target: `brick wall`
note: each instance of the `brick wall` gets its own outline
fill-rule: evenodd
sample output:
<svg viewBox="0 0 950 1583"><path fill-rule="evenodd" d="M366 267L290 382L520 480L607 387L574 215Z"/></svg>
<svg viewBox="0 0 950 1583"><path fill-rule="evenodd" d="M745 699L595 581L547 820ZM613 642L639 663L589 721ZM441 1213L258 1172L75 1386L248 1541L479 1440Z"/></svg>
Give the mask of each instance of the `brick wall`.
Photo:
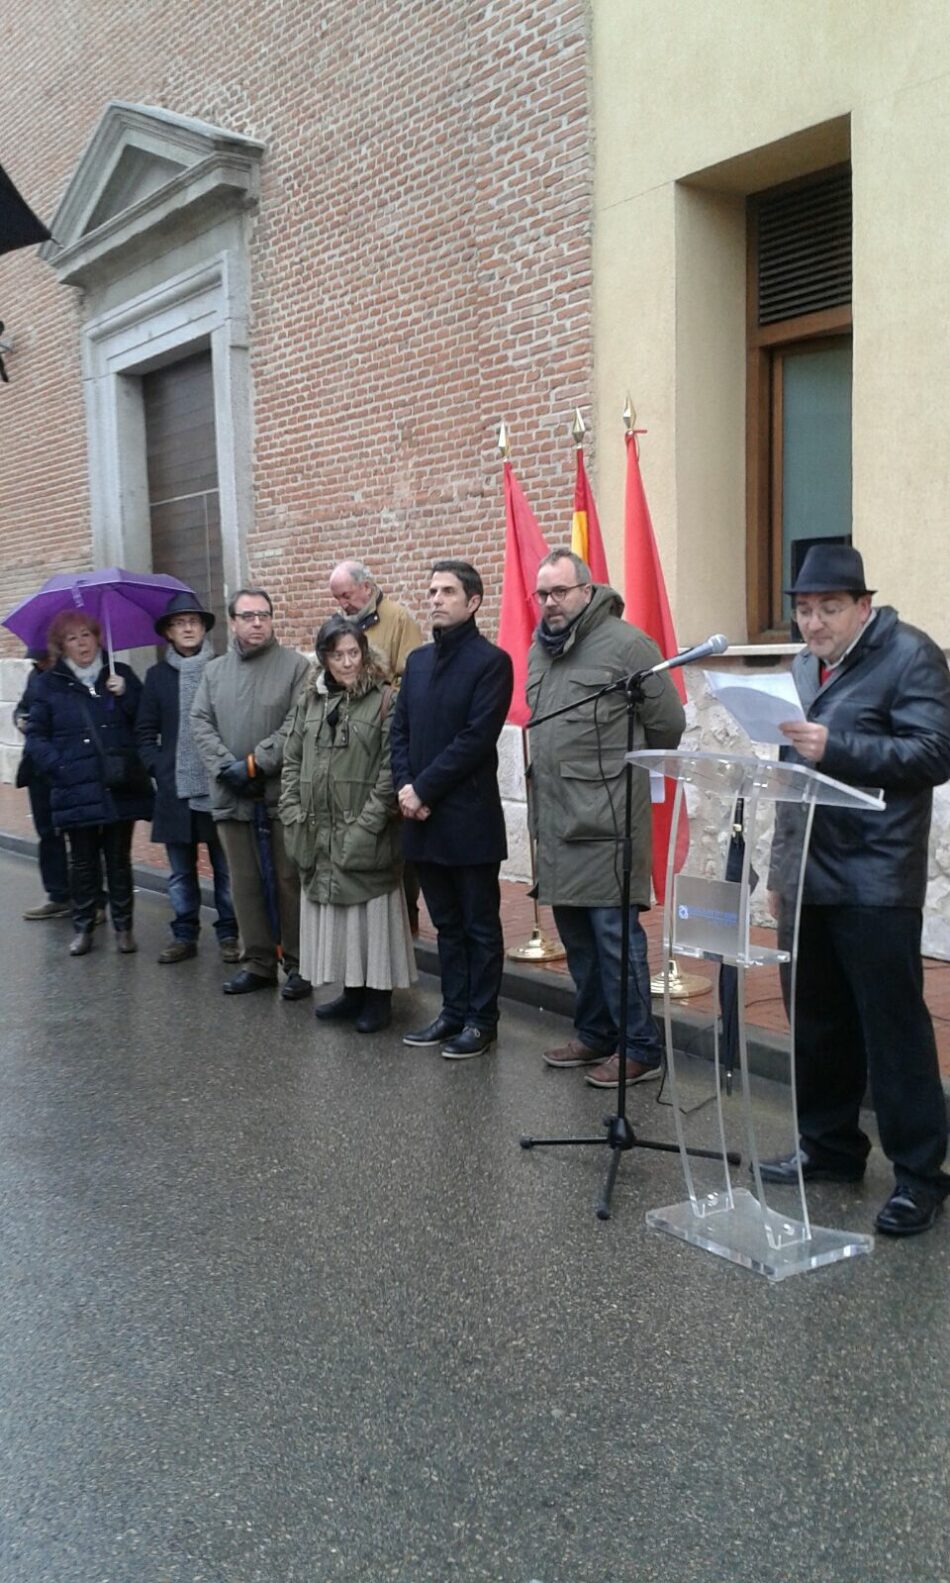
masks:
<svg viewBox="0 0 950 1583"><path fill-rule="evenodd" d="M573 405L588 405L591 389L589 11L587 0L327 0L243 0L196 6L192 1L22 0L0 23L0 158L39 214L51 216L109 97L163 106L264 140L261 201L251 240L255 526L247 547L249 575L274 590L284 639L307 646L314 623L327 610L326 580L333 561L350 552L368 561L384 584L418 610L431 559L440 552L476 559L490 588L485 626L494 629L503 553L503 516L495 431L502 416L511 424L514 463L549 537L569 528L573 459L568 430ZM0 259L0 312L15 343L8 387L0 387L0 563L5 607L56 569L89 563L89 531L75 295L30 251Z"/></svg>

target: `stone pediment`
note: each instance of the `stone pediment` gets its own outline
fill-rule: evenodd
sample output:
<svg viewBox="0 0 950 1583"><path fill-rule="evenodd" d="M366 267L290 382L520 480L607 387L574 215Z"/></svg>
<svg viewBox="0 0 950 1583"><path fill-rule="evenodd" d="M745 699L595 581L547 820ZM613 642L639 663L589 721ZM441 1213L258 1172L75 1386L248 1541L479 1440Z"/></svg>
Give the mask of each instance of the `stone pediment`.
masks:
<svg viewBox="0 0 950 1583"><path fill-rule="evenodd" d="M65 284L84 285L98 278L121 272L163 232L201 230L227 212L250 207L258 200L258 168L265 146L256 140L162 108L112 101L107 107L75 171L50 225L52 239L39 250Z"/></svg>

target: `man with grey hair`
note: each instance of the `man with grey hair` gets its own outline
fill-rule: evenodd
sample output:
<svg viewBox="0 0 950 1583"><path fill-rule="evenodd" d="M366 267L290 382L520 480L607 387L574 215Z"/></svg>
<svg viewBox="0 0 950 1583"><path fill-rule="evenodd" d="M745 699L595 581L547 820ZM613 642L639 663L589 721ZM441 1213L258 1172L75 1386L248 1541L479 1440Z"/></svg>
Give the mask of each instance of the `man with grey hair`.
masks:
<svg viewBox="0 0 950 1583"><path fill-rule="evenodd" d="M357 560L347 559L338 564L331 574L329 581L330 592L343 613L355 621L366 634L369 642L387 672L387 679L397 685L402 679L408 654L423 644L423 633L418 623L407 609L383 593L365 565Z"/></svg>
<svg viewBox="0 0 950 1583"><path fill-rule="evenodd" d="M663 656L645 633L622 620L623 600L611 587L594 585L586 562L566 548L555 548L539 564L536 591L542 614L528 657L527 697L533 720L545 717L572 703L581 705L532 729L529 809L537 850L537 896L551 906L576 987L575 1036L564 1046L544 1052L550 1067L588 1067L586 1082L604 1089L618 1084L620 1054L626 1057L626 1082L641 1082L659 1075L660 1040L652 1013L646 939L638 914L650 906L651 812L648 776L636 770L632 789L631 896L629 943L629 1001L625 1028L621 1028L620 988L622 927L620 842L622 835L627 718L626 696L615 692L588 704L581 700L605 685L657 664ZM683 708L668 673L651 678L636 712L634 747L676 748L686 723Z"/></svg>

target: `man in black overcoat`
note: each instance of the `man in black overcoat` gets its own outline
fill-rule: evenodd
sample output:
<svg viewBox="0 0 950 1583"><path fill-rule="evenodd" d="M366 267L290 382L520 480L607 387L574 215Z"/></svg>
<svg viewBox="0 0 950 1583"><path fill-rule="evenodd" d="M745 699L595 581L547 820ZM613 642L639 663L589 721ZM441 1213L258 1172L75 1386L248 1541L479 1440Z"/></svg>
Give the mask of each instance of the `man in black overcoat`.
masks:
<svg viewBox="0 0 950 1583"><path fill-rule="evenodd" d="M480 574L467 562L447 558L434 563L428 595L434 641L410 652L394 712L391 733L392 774L404 820L404 856L416 864L425 901L438 937L443 1007L433 1023L404 1037L410 1046L440 1046L446 1059L465 1059L487 1051L495 1039L504 951L500 916L499 867L507 852L505 825L497 778L497 743L512 699L513 673L510 656L480 635L474 619L484 597Z"/></svg>
<svg viewBox="0 0 950 1583"><path fill-rule="evenodd" d="M39 839L38 852L40 875L47 898L45 902L27 909L22 916L27 920L42 920L71 916L70 888L67 849L64 835L53 826L50 802L50 783L31 761L27 745L24 749L17 771L16 787L27 788L33 822ZM14 722L18 730L25 733L28 716L36 695L39 679L51 663L46 648L30 648L26 652L33 666L24 691L14 711Z"/></svg>
<svg viewBox="0 0 950 1583"><path fill-rule="evenodd" d="M821 807L815 810L802 893L795 1003L799 1150L789 1158L762 1162L762 1176L769 1181L825 1180L856 1182L863 1176L870 1145L858 1116L869 1079L882 1147L893 1167L896 1186L874 1221L878 1230L892 1236L919 1233L932 1226L950 1182L941 1169L947 1146L947 1119L932 1025L923 994L921 937L933 788L950 777L950 672L943 651L923 632L901 621L892 606L873 607L861 556L854 548L831 543L810 548L789 594L805 646L791 668L806 718L780 727L790 744L781 754L852 786L884 790L884 811ZM784 921L776 893L784 888L798 848L792 836L797 810L788 805L778 811L769 884L781 928Z"/></svg>
<svg viewBox="0 0 950 1583"><path fill-rule="evenodd" d="M164 613L155 623L156 633L167 645L163 658L147 672L137 715L136 738L139 755L155 782L156 792L152 839L165 845L169 863L168 895L172 907L171 940L157 956L161 965L177 964L198 954L201 897L197 867L199 844L205 844L212 869L217 918L215 926L222 961L238 962L240 949L227 860L211 815L208 772L197 751L191 733L190 708L206 666L214 657L209 635L216 621L213 613L204 609L192 593L173 594Z"/></svg>

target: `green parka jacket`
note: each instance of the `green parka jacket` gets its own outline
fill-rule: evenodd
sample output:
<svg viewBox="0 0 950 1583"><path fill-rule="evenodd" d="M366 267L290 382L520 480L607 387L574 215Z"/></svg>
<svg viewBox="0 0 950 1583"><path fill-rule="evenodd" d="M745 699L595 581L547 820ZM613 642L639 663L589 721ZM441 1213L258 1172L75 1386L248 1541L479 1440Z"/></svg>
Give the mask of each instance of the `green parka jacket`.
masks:
<svg viewBox="0 0 950 1583"><path fill-rule="evenodd" d="M389 756L389 691L380 670L372 663L364 667L353 689L328 693L326 673L319 669L297 704L286 740L278 814L285 828L285 846L300 870L302 889L312 902L354 906L390 892L398 886L402 872L397 800L392 781ZM334 732L325 717L339 701L339 714Z"/></svg>
<svg viewBox="0 0 950 1583"><path fill-rule="evenodd" d="M621 853L619 843L624 817L624 757L626 749L626 702L622 694L612 694L541 725L530 732L529 819L537 845L537 895L542 903L577 907L617 907L621 899ZM651 667L663 658L655 644L641 630L621 620L623 600L611 587L599 584L575 624L560 654L552 655L535 639L529 652L526 694L533 719L550 713L630 673ZM634 748L676 748L686 724L682 703L667 672L647 680L635 724ZM651 815L649 776L637 768L633 774L631 900L636 907L650 907Z"/></svg>

